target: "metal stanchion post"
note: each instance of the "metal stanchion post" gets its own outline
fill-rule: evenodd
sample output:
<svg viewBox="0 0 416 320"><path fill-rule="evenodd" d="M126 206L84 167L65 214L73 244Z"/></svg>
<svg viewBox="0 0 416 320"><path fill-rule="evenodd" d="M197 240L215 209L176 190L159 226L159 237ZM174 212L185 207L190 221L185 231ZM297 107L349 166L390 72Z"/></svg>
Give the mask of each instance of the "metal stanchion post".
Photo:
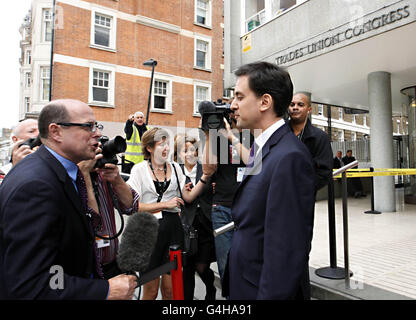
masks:
<svg viewBox="0 0 416 320"><path fill-rule="evenodd" d="M335 213L334 180L330 179L328 186L328 214L329 236L330 266L328 267L320 268L315 271L315 274L321 277L331 279L344 279L345 275L344 269L337 267L336 239L336 228Z"/></svg>
<svg viewBox="0 0 416 320"><path fill-rule="evenodd" d="M182 260L180 246L176 245L172 245L174 246L170 246L170 261L176 261L176 268L172 269L171 272L172 286L173 300L184 300L183 280L182 267Z"/></svg>
<svg viewBox="0 0 416 320"><path fill-rule="evenodd" d="M381 214L381 212L380 211L376 211L374 207L374 177L371 177L371 210L365 211L366 214ZM370 170L370 172L374 172L374 168L371 167Z"/></svg>
<svg viewBox="0 0 416 320"><path fill-rule="evenodd" d="M342 174L342 195L343 217L343 226L344 248L344 260L345 280L346 288L350 288L350 276L352 276L352 271L350 274L349 265L349 261L348 238L348 215L347 182L347 178L345 170Z"/></svg>

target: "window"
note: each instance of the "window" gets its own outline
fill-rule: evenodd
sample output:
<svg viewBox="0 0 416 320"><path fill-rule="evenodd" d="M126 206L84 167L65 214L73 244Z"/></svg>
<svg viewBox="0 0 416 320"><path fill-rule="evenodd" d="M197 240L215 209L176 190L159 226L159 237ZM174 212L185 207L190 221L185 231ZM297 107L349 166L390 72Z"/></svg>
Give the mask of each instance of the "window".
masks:
<svg viewBox="0 0 416 320"><path fill-rule="evenodd" d="M355 124L356 122L356 115L352 115L352 123Z"/></svg>
<svg viewBox="0 0 416 320"><path fill-rule="evenodd" d="M31 86L31 74L30 72L26 72L25 75L25 86L26 88L30 88Z"/></svg>
<svg viewBox="0 0 416 320"><path fill-rule="evenodd" d="M339 115L339 120L343 120L343 109L341 108L338 109Z"/></svg>
<svg viewBox="0 0 416 320"><path fill-rule="evenodd" d="M30 97L25 97L24 99L24 103L25 111L26 113L30 112Z"/></svg>
<svg viewBox="0 0 416 320"><path fill-rule="evenodd" d="M99 106L114 107L114 99L115 77L115 68L107 65L90 64L90 71L89 94L89 104Z"/></svg>
<svg viewBox="0 0 416 320"><path fill-rule="evenodd" d="M102 102L108 102L109 100L109 86L110 74L109 72L94 70L93 73L93 101Z"/></svg>
<svg viewBox="0 0 416 320"><path fill-rule="evenodd" d="M323 116L324 114L324 108L322 104L319 104L318 107L318 114L319 116Z"/></svg>
<svg viewBox="0 0 416 320"><path fill-rule="evenodd" d="M400 120L396 120L397 126L397 134L400 134L400 129L401 121Z"/></svg>
<svg viewBox="0 0 416 320"><path fill-rule="evenodd" d="M344 142L344 130L338 130L338 141L342 142L343 140ZM340 110L342 110L341 108Z"/></svg>
<svg viewBox="0 0 416 320"><path fill-rule="evenodd" d="M357 139L357 133L356 132L352 132L352 141L356 141Z"/></svg>
<svg viewBox="0 0 416 320"><path fill-rule="evenodd" d="M367 126L367 117L365 116L363 116L363 126Z"/></svg>
<svg viewBox="0 0 416 320"><path fill-rule="evenodd" d="M195 3L195 23L198 24L210 27L211 25L211 1L209 0L196 0Z"/></svg>
<svg viewBox="0 0 416 320"><path fill-rule="evenodd" d="M112 51L116 49L116 26L117 18L113 12L109 11L102 12L101 8L99 12L92 10L91 23L91 46L95 48Z"/></svg>
<svg viewBox="0 0 416 320"><path fill-rule="evenodd" d="M110 46L110 40L111 22L111 18L103 15L95 14L95 23L94 40L94 44L103 46L108 47Z"/></svg>
<svg viewBox="0 0 416 320"><path fill-rule="evenodd" d="M30 65L31 63L31 50L27 50L25 56L25 63L26 65Z"/></svg>
<svg viewBox="0 0 416 320"><path fill-rule="evenodd" d="M199 115L198 107L201 102L204 101L211 101L211 85L209 84L204 83L200 82L202 83L196 83L194 87L194 115Z"/></svg>
<svg viewBox="0 0 416 320"><path fill-rule="evenodd" d="M49 94L50 80L49 75L50 77L50 68L48 67L41 67L40 70L40 86L41 88L40 97L42 101L49 101Z"/></svg>
<svg viewBox="0 0 416 320"><path fill-rule="evenodd" d="M52 9L43 9L42 14L42 24L43 32L42 30L43 39L41 39L45 42L53 40L52 39Z"/></svg>
<svg viewBox="0 0 416 320"><path fill-rule="evenodd" d="M198 68L208 70L212 69L211 68L211 41L209 38L205 38L197 36L195 38L195 67Z"/></svg>
<svg viewBox="0 0 416 320"><path fill-rule="evenodd" d="M158 109L166 110L167 105L168 91L168 82L164 81L159 81L157 79L154 83L154 101L153 108Z"/></svg>

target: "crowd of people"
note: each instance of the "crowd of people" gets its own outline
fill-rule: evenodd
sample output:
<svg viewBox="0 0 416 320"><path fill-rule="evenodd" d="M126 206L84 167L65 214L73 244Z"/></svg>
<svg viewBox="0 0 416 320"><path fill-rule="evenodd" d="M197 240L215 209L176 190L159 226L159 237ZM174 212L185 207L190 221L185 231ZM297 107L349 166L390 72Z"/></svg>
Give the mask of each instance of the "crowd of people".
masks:
<svg viewBox="0 0 416 320"><path fill-rule="evenodd" d="M115 211L125 215L149 213L158 219L159 226L156 243L150 256L147 272L168 262L170 245L179 245L184 250L183 283L185 300L193 300L196 272L206 287L206 300L214 300L216 296L215 279L211 264L217 262L224 296L229 299L310 299L308 259L311 246L316 192L328 183L335 165L328 136L323 131L312 126L308 116L311 110L310 98L306 94L293 92L293 84L287 72L273 64L259 62L241 66L236 72L237 81L230 119L217 134L200 129L199 139L186 134L173 137L162 127L148 127L141 112L130 115L124 127L127 148L123 156L122 172L129 174L128 180L123 179L117 165L109 162L99 169L96 164L102 157L100 138L104 126L97 123L92 108L78 100L54 100L42 109L38 120L21 121L13 131L12 157L0 189L0 299L132 299L137 279L134 275L124 274L117 264L118 242ZM143 300L156 300L160 288L162 299L173 299L171 274L164 274L143 285ZM54 265L63 269L64 289L51 285ZM38 135L43 145L33 148L21 143ZM216 237L213 231L234 221L234 228ZM291 120L283 120L287 112Z"/></svg>

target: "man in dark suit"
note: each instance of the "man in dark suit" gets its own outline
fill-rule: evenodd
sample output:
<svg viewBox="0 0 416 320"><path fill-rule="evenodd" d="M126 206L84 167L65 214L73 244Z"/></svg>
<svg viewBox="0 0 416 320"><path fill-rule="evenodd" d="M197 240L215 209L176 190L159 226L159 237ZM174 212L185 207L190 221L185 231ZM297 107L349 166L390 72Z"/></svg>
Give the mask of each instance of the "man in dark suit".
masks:
<svg viewBox="0 0 416 320"><path fill-rule="evenodd" d="M100 279L100 270L97 263L94 246L95 242L91 218L86 215L86 207L81 200L83 183L79 183L77 162L95 158L101 126L97 124L91 108L84 103L74 100L57 100L44 107L39 117L39 132L43 145L34 153L21 160L7 175L0 188L0 299L128 299L132 297L136 277L123 275L108 280Z"/></svg>
<svg viewBox="0 0 416 320"><path fill-rule="evenodd" d="M245 299L310 299L310 291L308 261L312 237L315 187L314 170L311 157L305 145L297 139L283 119L293 96L293 87L289 74L273 64L264 61L241 66L236 72L237 80L234 99L231 108L234 110L238 128L249 128L256 138L244 177L236 193L232 208L232 214L236 230L233 237L228 263L229 287L229 297L234 300Z"/></svg>
<svg viewBox="0 0 416 320"><path fill-rule="evenodd" d="M315 188L316 192L328 184L329 180L332 179L332 171L333 167L332 150L329 137L325 132L318 128L314 127L308 117L312 110L311 102L309 97L303 93L295 93L289 107L289 113L290 119L288 123L293 132L307 147L311 154L316 174Z"/></svg>
<svg viewBox="0 0 416 320"><path fill-rule="evenodd" d="M333 167L334 169L338 169L344 166L342 159L342 151L337 151L336 155L333 160Z"/></svg>

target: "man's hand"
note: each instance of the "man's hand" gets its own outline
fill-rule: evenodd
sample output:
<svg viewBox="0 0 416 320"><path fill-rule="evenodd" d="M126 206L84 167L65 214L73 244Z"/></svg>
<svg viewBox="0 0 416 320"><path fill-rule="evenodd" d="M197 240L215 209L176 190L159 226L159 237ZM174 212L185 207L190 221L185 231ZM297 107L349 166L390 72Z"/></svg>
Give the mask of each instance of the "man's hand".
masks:
<svg viewBox="0 0 416 320"><path fill-rule="evenodd" d="M178 197L175 197L165 202L167 210L168 209L170 209L179 208L185 204L183 200L184 199L182 199Z"/></svg>
<svg viewBox="0 0 416 320"><path fill-rule="evenodd" d="M102 152L101 154L102 150L99 146L96 150L96 155L94 159L90 160L85 160L78 163L78 166L82 173L83 173L84 177L88 174L93 171L97 160L103 157Z"/></svg>
<svg viewBox="0 0 416 320"><path fill-rule="evenodd" d="M117 165L110 163L106 163L104 167L104 168L99 169L97 170L101 173L101 177L102 177L104 181L108 181L109 182L113 185L124 181L121 177Z"/></svg>
<svg viewBox="0 0 416 320"><path fill-rule="evenodd" d="M136 277L132 275L126 275L122 274L112 278L108 280L109 284L109 293L107 299L110 300L131 300L133 296L137 283L136 281Z"/></svg>
<svg viewBox="0 0 416 320"><path fill-rule="evenodd" d="M135 121L134 120L134 114L130 114L128 120L131 122Z"/></svg>
<svg viewBox="0 0 416 320"><path fill-rule="evenodd" d="M15 165L25 157L30 154L36 151L35 149L30 149L30 147L26 145L21 146L21 144L25 141L23 140L19 140L13 145L12 152L12 162L13 166Z"/></svg>

